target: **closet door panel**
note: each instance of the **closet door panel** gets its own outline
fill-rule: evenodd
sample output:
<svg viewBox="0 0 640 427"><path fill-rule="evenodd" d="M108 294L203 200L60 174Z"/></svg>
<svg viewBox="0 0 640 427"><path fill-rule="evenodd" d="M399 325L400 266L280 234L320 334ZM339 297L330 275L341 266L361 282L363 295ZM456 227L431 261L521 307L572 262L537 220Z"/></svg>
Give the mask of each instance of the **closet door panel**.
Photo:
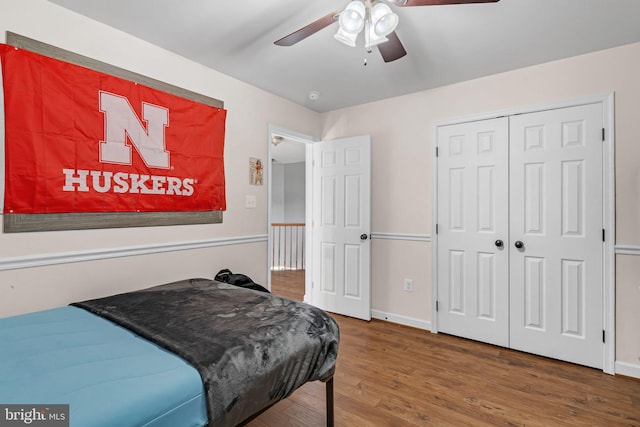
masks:
<svg viewBox="0 0 640 427"><path fill-rule="evenodd" d="M602 325L603 244L602 239L603 216L602 161L601 131L603 124L601 103L520 115L510 117L510 233L512 241L510 248L510 342L512 348L602 369L603 358ZM517 241L522 242L522 248L514 247Z"/></svg>
<svg viewBox="0 0 640 427"><path fill-rule="evenodd" d="M508 346L508 248L495 246L497 239L508 243L508 118L490 120L447 126L438 128L438 261L438 328L443 332L504 346Z"/></svg>

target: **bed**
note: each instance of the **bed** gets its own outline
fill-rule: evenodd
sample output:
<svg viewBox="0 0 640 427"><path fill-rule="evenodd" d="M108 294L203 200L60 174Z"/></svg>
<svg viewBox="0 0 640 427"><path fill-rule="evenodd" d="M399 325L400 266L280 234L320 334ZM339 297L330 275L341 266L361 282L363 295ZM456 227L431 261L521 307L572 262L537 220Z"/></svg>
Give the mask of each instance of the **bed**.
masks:
<svg viewBox="0 0 640 427"><path fill-rule="evenodd" d="M139 291L75 303L66 307L0 319L0 404L70 404L70 426L85 427L120 426L170 427L227 426L243 425L308 381L324 381L327 385L327 425L333 425L333 377L339 342L339 330L336 323L327 313L314 307L270 294L205 279L189 279Z"/></svg>

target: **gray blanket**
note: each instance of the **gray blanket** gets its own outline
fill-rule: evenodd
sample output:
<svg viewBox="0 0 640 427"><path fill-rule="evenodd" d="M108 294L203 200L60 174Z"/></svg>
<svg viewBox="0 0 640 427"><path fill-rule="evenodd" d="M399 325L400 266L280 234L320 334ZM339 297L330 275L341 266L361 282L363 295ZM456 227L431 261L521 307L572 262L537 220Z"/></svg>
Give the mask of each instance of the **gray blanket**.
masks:
<svg viewBox="0 0 640 427"><path fill-rule="evenodd" d="M339 341L339 330L335 321L325 312L309 305L273 295L204 279L190 279L140 291L72 304L106 318L179 355L199 370L207 395L209 426L234 426L289 395L307 381L330 379L334 373Z"/></svg>

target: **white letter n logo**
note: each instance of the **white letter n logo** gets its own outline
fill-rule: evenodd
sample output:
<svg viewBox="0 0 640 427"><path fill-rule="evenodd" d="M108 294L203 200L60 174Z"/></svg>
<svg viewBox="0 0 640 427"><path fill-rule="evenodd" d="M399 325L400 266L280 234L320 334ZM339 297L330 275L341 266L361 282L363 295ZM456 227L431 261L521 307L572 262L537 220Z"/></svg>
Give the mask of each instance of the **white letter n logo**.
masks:
<svg viewBox="0 0 640 427"><path fill-rule="evenodd" d="M148 124L146 129L134 111L127 98L107 92L99 91L100 110L105 114L104 136L105 140L100 142L100 162L126 164L132 164L131 146L126 144L127 136L147 166L152 167L170 169L169 152L165 150L165 128L168 124L169 118L168 109L146 103L142 103L142 119Z"/></svg>

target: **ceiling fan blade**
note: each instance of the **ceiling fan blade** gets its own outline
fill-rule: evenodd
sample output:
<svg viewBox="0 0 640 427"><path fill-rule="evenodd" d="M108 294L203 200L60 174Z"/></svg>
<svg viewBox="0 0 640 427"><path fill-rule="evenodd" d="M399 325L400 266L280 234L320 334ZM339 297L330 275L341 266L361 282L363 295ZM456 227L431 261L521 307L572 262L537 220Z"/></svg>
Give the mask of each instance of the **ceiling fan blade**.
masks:
<svg viewBox="0 0 640 427"><path fill-rule="evenodd" d="M418 6L444 5L459 4L484 3L498 2L500 0L392 0L396 5L401 7Z"/></svg>
<svg viewBox="0 0 640 427"><path fill-rule="evenodd" d="M394 61L406 55L407 53L405 49L397 35L395 31L387 35L388 41L378 45L378 49L381 54L383 59L386 63Z"/></svg>
<svg viewBox="0 0 640 427"><path fill-rule="evenodd" d="M333 12L328 14L282 38L274 42L275 45L282 46L291 46L306 38L322 29L336 21L339 14L339 12Z"/></svg>

